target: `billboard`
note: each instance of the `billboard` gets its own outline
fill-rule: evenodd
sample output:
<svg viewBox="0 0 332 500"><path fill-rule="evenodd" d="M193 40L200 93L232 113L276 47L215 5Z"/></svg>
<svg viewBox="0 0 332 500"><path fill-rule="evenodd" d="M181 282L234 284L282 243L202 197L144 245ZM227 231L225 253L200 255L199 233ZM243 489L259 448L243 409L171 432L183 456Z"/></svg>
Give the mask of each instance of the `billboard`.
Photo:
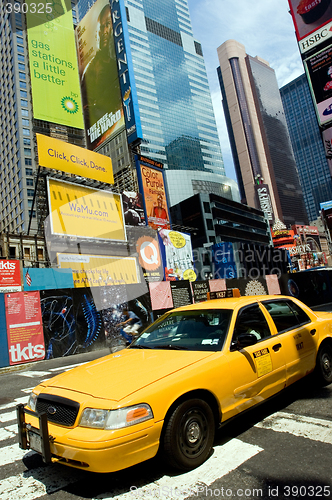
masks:
<svg viewBox="0 0 332 500"><path fill-rule="evenodd" d="M275 217L274 216L273 208L268 184L255 184L255 191L260 209L264 212L270 224L274 222Z"/></svg>
<svg viewBox="0 0 332 500"><path fill-rule="evenodd" d="M309 83L318 119L320 125L330 122L332 119L332 44L330 46L313 55L305 60L304 63Z"/></svg>
<svg viewBox="0 0 332 500"><path fill-rule="evenodd" d="M37 133L36 136L37 140L38 156L39 165L44 167L63 171L64 172L110 184L114 183L112 164L112 160L108 157L65 142L60 140Z"/></svg>
<svg viewBox="0 0 332 500"><path fill-rule="evenodd" d="M126 8L123 0L111 0L111 9L113 24L113 31L120 84L122 100L125 112L124 112L128 143L130 144L143 137L140 119L137 95L130 46L126 13Z"/></svg>
<svg viewBox="0 0 332 500"><path fill-rule="evenodd" d="M7 331L9 358L10 365L14 365L31 361L44 359L45 353L45 349L39 291L21 292L5 294L5 304Z"/></svg>
<svg viewBox="0 0 332 500"><path fill-rule="evenodd" d="M74 32L71 7L67 10L65 0L59 0L49 14L42 3L38 4L39 8L29 0L30 7L26 12L29 58L34 118L81 129L84 129L81 101L81 97ZM50 7L53 4L45 4Z"/></svg>
<svg viewBox="0 0 332 500"><path fill-rule="evenodd" d="M295 28L298 41L317 31L332 19L332 5L330 0L289 0L289 4Z"/></svg>
<svg viewBox="0 0 332 500"><path fill-rule="evenodd" d="M63 253L58 253L57 256L58 263L61 269L72 269L75 288L119 285L139 283L139 271L136 257L105 256L99 255L87 255Z"/></svg>
<svg viewBox="0 0 332 500"><path fill-rule="evenodd" d="M191 238L189 234L163 229L158 232L164 266L165 276L165 280L170 281L184 280L195 281L197 277L194 266L191 241Z"/></svg>
<svg viewBox="0 0 332 500"><path fill-rule="evenodd" d="M144 212L142 194L134 191L122 191L122 199L124 211L125 224L129 226L146 226L145 216Z"/></svg>
<svg viewBox="0 0 332 500"><path fill-rule="evenodd" d="M89 149L95 149L107 140L117 134L125 125L123 109L113 35L113 26L109 0L97 0L78 25L75 32L76 38L82 94L87 143Z"/></svg>
<svg viewBox="0 0 332 500"><path fill-rule="evenodd" d="M159 168L150 166L146 160L142 157L136 156L135 158L138 177L140 189L143 195L145 214L148 225L155 229L170 229L170 218L164 179L163 170Z"/></svg>
<svg viewBox="0 0 332 500"><path fill-rule="evenodd" d="M126 235L122 210L121 195L105 191L89 188L79 185L48 178L48 195L50 214L51 233L55 235L64 235L82 238L111 240L118 241L126 241Z"/></svg>
<svg viewBox="0 0 332 500"><path fill-rule="evenodd" d="M0 292L2 293L20 291L22 290L21 269L19 260L11 260L0 259Z"/></svg>
<svg viewBox="0 0 332 500"><path fill-rule="evenodd" d="M323 131L322 135L327 161L329 168L331 176L332 176L332 127L329 127Z"/></svg>

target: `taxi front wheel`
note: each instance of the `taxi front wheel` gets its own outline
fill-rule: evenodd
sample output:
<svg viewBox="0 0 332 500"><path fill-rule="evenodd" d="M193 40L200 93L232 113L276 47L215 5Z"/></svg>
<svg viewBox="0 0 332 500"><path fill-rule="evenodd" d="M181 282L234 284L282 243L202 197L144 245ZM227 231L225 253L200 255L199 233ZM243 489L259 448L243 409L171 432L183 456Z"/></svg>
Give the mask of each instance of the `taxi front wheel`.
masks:
<svg viewBox="0 0 332 500"><path fill-rule="evenodd" d="M332 383L332 346L328 344L323 344L318 351L316 367L316 373L320 382L324 385L328 385L328 384Z"/></svg>
<svg viewBox="0 0 332 500"><path fill-rule="evenodd" d="M196 399L192 399L183 402L176 407L169 419L166 426L163 443L164 455L167 461L171 466L181 470L190 470L195 468L202 464L209 456L211 452L215 433L215 423L213 413L210 407L204 400Z"/></svg>

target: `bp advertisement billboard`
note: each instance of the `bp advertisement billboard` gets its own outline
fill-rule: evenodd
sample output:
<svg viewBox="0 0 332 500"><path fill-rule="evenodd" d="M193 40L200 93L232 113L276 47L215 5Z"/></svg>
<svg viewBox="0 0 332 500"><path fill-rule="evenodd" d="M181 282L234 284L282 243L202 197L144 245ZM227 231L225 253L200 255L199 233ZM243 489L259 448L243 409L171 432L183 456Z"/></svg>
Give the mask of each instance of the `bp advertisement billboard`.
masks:
<svg viewBox="0 0 332 500"><path fill-rule="evenodd" d="M118 241L126 241L126 234L125 230L121 199L120 195L75 184L48 178L48 197L49 201L51 233L55 235L64 235L92 239L100 239Z"/></svg>
<svg viewBox="0 0 332 500"><path fill-rule="evenodd" d="M79 74L80 74L87 143L89 149L95 149L103 143L118 133L125 125L116 56L113 34L114 29L112 20L109 0L97 0L76 28L76 39L79 63Z"/></svg>
<svg viewBox="0 0 332 500"><path fill-rule="evenodd" d="M84 128L81 102L81 98L76 49L71 7L67 10L64 0L60 0L55 4L45 4L52 7L49 13L44 4L38 4L43 7L32 9L37 3L27 0L29 7L26 14L30 70L34 118L72 127L82 129Z"/></svg>

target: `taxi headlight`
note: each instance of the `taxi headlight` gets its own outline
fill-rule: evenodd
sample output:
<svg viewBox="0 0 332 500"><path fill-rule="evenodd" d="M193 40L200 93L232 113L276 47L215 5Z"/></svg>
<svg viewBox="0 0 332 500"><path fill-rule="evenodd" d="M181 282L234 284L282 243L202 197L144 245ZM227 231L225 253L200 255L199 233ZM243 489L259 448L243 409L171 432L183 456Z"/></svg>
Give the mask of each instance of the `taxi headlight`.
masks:
<svg viewBox="0 0 332 500"><path fill-rule="evenodd" d="M36 393L32 392L29 397L28 404L29 408L33 411L35 412L36 410L37 399L38 395Z"/></svg>
<svg viewBox="0 0 332 500"><path fill-rule="evenodd" d="M103 410L88 408L83 411L79 425L84 427L99 428L110 430L123 428L137 424L153 418L153 412L148 404L140 404L115 410Z"/></svg>

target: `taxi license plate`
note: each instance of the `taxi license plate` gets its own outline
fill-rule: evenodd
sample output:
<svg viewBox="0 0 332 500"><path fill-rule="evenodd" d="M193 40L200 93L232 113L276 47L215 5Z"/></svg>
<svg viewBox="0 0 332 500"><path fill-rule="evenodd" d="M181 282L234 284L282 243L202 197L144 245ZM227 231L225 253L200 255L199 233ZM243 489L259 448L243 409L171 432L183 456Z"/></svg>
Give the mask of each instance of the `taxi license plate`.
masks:
<svg viewBox="0 0 332 500"><path fill-rule="evenodd" d="M42 454L42 440L40 435L36 433L31 430L28 430L27 435L28 435L29 447L30 449Z"/></svg>

